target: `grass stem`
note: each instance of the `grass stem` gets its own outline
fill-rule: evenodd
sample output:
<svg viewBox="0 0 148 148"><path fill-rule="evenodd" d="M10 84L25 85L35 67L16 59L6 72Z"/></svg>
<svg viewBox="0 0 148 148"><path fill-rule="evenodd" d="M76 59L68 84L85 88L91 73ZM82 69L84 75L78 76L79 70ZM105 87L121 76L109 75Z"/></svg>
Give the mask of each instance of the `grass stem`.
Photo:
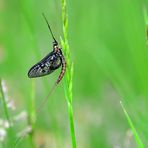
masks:
<svg viewBox="0 0 148 148"><path fill-rule="evenodd" d="M123 105L124 104L120 101L121 106L123 110L128 122L132 130L134 136L139 148L144 148L143 144L135 128L133 123L132 122L132 121L125 108Z"/></svg>
<svg viewBox="0 0 148 148"><path fill-rule="evenodd" d="M64 38L62 39L61 40L62 47L64 52L65 58L66 58L67 68L64 81L64 86L66 99L68 107L69 121L71 135L72 147L75 148L76 148L76 139L74 125L73 107L72 104L72 87L73 83L72 85L73 69L73 64L71 60L70 49L69 50L68 37L68 18L66 10L66 0L62 0L62 16L63 28L63 32Z"/></svg>
<svg viewBox="0 0 148 148"><path fill-rule="evenodd" d="M6 118L9 123L10 126L11 124L9 114L6 101L3 89L2 80L0 78L0 88L2 99L4 110Z"/></svg>

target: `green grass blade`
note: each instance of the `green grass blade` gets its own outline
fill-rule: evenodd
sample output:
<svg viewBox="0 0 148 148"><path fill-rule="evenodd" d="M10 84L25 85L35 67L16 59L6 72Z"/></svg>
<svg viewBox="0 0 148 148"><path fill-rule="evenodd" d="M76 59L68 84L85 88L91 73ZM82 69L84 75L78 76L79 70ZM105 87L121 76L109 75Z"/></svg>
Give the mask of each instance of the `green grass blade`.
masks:
<svg viewBox="0 0 148 148"><path fill-rule="evenodd" d="M62 15L63 29L63 33L64 37L63 41L61 38L61 42L65 56L67 65L67 69L66 71L64 84L66 99L68 107L69 120L71 136L72 146L74 148L76 148L76 139L74 125L73 109L72 104L72 89L73 81L72 83L73 71L73 64L71 60L70 51L69 47L67 33L68 35L68 19L66 9L66 0L62 0Z"/></svg>
<svg viewBox="0 0 148 148"><path fill-rule="evenodd" d="M139 148L144 148L144 146L135 128L133 123L132 122L132 121L125 108L122 102L120 100L120 103L124 112L125 115L131 128L134 135L134 136Z"/></svg>
<svg viewBox="0 0 148 148"><path fill-rule="evenodd" d="M14 133L12 126L12 122L10 117L9 112L7 105L6 99L5 96L5 92L3 90L2 80L0 78L0 92L2 100L4 111L5 116L9 124L9 128L7 129L8 139L6 139L8 146L10 146L14 145L15 134Z"/></svg>
<svg viewBox="0 0 148 148"><path fill-rule="evenodd" d="M9 114L6 101L5 100L4 92L2 86L2 80L0 78L0 88L2 99L4 110L6 118L10 125L10 122L11 124Z"/></svg>
<svg viewBox="0 0 148 148"><path fill-rule="evenodd" d="M32 80L31 92L30 96L31 100L31 103L29 105L29 124L31 125L32 129L32 131L29 135L30 143L32 147L33 148L35 148L35 145L33 140L34 136L34 132L36 119L36 115L35 104L35 82L36 81Z"/></svg>

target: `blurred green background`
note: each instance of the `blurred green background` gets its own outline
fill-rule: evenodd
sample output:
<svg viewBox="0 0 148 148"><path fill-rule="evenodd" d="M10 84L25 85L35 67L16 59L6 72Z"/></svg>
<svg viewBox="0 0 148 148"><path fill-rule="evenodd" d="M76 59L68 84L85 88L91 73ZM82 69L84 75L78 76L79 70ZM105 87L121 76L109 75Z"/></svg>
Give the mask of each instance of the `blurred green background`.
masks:
<svg viewBox="0 0 148 148"><path fill-rule="evenodd" d="M74 116L77 144L77 148L108 148L112 147L133 148L138 147L119 101L122 101L133 122L134 125L145 147L148 146L148 87L148 46L146 43L146 24L145 15L148 8L148 1L144 0L91 0L68 0L67 2L69 25L69 31L68 36L71 53L74 64L73 93L73 98ZM9 98L15 102L15 111L9 111L11 119L23 111L27 111L30 115L32 109L31 105L32 101L32 97L35 93L35 103L36 107L40 105L41 101L45 98L56 80L60 71L60 69L48 76L32 80L27 77L27 73L30 67L36 63L48 53L52 51L52 39L46 24L42 16L42 12L44 12L51 26L55 36L59 43L62 36L61 0L46 0L42 1L28 0L0 0L0 78L6 81L7 90ZM57 148L67 148L71 147L71 143L68 117L66 100L64 95L63 80L50 97L48 101L36 118L33 140L26 137L19 142L18 147L34 147ZM28 125L20 120L13 125L13 133L17 134ZM8 133L3 142L0 142L2 147L8 147L9 139ZM3 106L1 102L0 118L4 120Z"/></svg>

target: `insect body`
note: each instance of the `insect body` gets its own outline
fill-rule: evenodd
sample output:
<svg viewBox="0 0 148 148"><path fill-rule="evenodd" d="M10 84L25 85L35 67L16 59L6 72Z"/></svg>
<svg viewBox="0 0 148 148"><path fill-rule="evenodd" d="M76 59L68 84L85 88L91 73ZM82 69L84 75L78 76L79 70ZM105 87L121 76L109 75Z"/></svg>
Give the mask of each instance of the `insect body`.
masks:
<svg viewBox="0 0 148 148"><path fill-rule="evenodd" d="M54 40L53 45L53 51L51 52L40 61L38 63L31 67L31 68L28 73L28 77L31 78L41 77L47 75L51 73L55 70L57 69L62 65L61 73L60 74L56 82L57 85L62 79L64 75L66 68L66 62L64 56L63 56L61 48L59 48L58 43L54 37L49 24L44 14L43 13L43 17L44 17L50 31L53 39Z"/></svg>

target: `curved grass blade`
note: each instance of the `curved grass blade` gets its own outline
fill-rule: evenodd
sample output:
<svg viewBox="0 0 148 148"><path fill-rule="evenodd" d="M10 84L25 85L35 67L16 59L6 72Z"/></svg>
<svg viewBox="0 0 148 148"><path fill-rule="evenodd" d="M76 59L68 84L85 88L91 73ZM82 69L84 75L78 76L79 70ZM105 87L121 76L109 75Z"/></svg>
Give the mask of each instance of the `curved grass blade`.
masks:
<svg viewBox="0 0 148 148"><path fill-rule="evenodd" d="M134 135L134 136L139 148L144 148L144 146L135 128L133 123L132 122L132 121L125 108L122 102L120 100L120 103L125 115L130 126Z"/></svg>

